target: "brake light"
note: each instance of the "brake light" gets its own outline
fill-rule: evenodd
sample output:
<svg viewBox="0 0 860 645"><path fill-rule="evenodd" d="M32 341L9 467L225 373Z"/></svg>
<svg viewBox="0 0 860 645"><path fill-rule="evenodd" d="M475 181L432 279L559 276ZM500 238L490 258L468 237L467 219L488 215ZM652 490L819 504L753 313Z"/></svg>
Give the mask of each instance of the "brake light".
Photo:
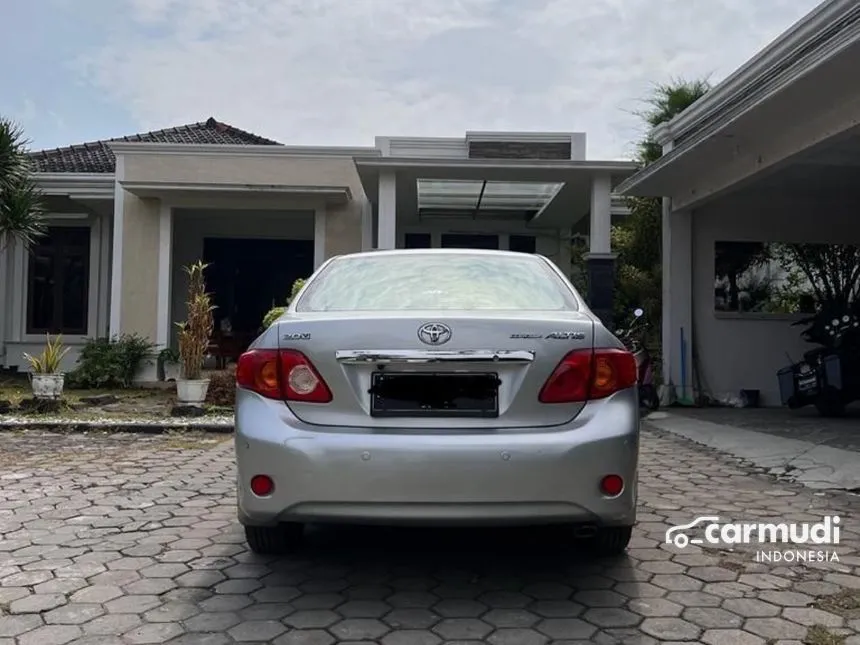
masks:
<svg viewBox="0 0 860 645"><path fill-rule="evenodd" d="M271 399L319 403L329 403L333 398L330 389L314 367L304 354L295 350L274 350L254 349L241 355L237 364L236 377L237 385Z"/></svg>
<svg viewBox="0 0 860 645"><path fill-rule="evenodd" d="M309 360L301 352L294 350L280 350L280 360L283 398L287 400L320 403L328 403L333 399L330 389Z"/></svg>
<svg viewBox="0 0 860 645"><path fill-rule="evenodd" d="M637 381L637 369L634 354L614 347L572 351L565 356L550 376L540 392L539 399L540 403L572 403L604 398L618 391L634 386Z"/></svg>

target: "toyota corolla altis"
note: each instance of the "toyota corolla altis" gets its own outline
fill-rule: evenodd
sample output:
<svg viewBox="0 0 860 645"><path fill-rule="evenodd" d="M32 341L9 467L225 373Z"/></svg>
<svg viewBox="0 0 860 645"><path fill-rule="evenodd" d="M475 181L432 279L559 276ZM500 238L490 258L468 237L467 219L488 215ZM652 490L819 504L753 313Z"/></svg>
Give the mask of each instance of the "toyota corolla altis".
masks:
<svg viewBox="0 0 860 645"><path fill-rule="evenodd" d="M255 340L238 362L235 439L238 474L238 514L252 550L272 554L296 543L307 523L571 525L573 534L602 554L618 553L627 547L636 515L639 420L635 359L603 325L556 266L543 256L510 252L450 249L377 251L340 256L329 260L313 275L282 316Z"/></svg>

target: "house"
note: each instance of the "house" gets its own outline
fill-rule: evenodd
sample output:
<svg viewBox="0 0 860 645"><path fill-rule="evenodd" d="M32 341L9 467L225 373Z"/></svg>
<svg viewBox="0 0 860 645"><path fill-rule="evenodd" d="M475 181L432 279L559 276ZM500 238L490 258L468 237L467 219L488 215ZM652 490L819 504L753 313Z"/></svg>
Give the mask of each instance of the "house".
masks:
<svg viewBox="0 0 860 645"><path fill-rule="evenodd" d="M762 248L786 249L791 243L860 245L860 85L860 5L854 0L827 0L693 105L654 133L664 150L663 158L622 182L618 194L663 197L663 377L676 397L689 400L702 393L717 399L737 397L741 389L759 390L764 405L780 405L776 370L800 358L810 346L801 340L796 323L806 308L796 290L805 279L793 266L754 259Z"/></svg>
<svg viewBox="0 0 860 645"><path fill-rule="evenodd" d="M8 303L0 316L0 367L22 367L22 353L37 351L45 333L61 333L74 350L67 358L71 362L86 338L138 334L163 347L175 345L175 321L184 319L185 266L201 258L210 264L206 283L216 300L216 330L229 327L233 338L247 343L257 334L263 314L273 305L283 303L295 278L306 277L331 256L362 250L427 247L497 248L542 253L571 273L571 236L582 235L589 239L588 267L592 306L605 315L612 309L613 262L609 235L611 219L626 212L612 193L615 186L637 169L632 162L587 160L585 133L468 132L461 138L377 137L374 146L349 148L287 146L212 119L149 133L32 153L37 181L47 198L49 232L28 250L16 242L0 250L0 302Z"/></svg>

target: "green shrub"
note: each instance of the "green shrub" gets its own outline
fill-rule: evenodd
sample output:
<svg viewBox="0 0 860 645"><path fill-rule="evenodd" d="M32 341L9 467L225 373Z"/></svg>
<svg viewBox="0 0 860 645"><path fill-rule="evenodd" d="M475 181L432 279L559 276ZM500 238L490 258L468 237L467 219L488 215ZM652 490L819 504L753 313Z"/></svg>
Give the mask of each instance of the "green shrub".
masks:
<svg viewBox="0 0 860 645"><path fill-rule="evenodd" d="M262 322L263 329L267 329L285 312L287 307L297 295L299 291L303 288L307 280L307 279L300 278L295 280L291 288L291 293L287 300L286 305L273 307L265 315Z"/></svg>
<svg viewBox="0 0 860 645"><path fill-rule="evenodd" d="M263 319L262 325L264 329L268 329L286 310L286 306L282 306L280 307L275 307L267 312Z"/></svg>
<svg viewBox="0 0 860 645"><path fill-rule="evenodd" d="M301 278L294 281L291 289L291 293L287 301L287 304L290 304L294 298L298 295L298 293L304 286L307 280Z"/></svg>
<svg viewBox="0 0 860 645"><path fill-rule="evenodd" d="M126 334L114 339L102 338L90 339L80 352L76 368L66 376L70 387L82 389L117 388L127 388L131 386L135 375L142 361L151 355L155 347L149 340L135 334Z"/></svg>

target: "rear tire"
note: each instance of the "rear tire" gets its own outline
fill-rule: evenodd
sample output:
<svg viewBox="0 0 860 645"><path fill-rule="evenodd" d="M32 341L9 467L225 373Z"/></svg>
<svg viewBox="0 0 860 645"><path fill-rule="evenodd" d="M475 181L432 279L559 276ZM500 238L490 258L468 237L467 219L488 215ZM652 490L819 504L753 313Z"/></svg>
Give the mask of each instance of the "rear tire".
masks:
<svg viewBox="0 0 860 645"><path fill-rule="evenodd" d="M264 555L278 555L293 551L301 544L304 531L304 525L296 523L286 523L275 526L244 526L245 534L247 544L253 553Z"/></svg>
<svg viewBox="0 0 860 645"><path fill-rule="evenodd" d="M815 406L821 416L825 417L836 418L844 416L846 412L846 407L839 391L831 388L828 388L819 394L815 401Z"/></svg>
<svg viewBox="0 0 860 645"><path fill-rule="evenodd" d="M627 548L632 536L632 526L613 526L609 527L601 527L590 541L590 548L597 556L613 556L623 554Z"/></svg>

